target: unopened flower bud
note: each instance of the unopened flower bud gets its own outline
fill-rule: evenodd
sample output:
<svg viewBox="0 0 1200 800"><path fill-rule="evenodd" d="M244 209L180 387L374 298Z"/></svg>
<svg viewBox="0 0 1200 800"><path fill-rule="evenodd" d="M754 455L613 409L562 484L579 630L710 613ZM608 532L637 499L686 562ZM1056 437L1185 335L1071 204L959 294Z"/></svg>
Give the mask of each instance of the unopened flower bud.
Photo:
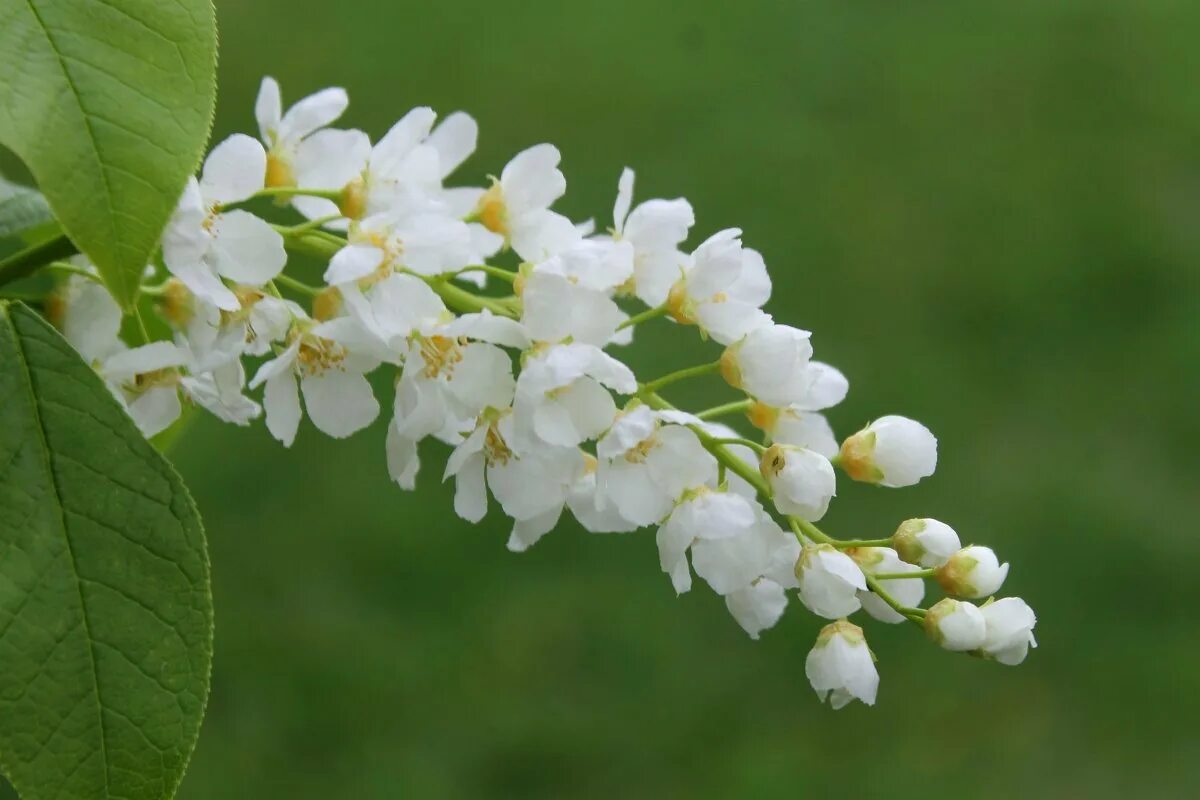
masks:
<svg viewBox="0 0 1200 800"><path fill-rule="evenodd" d="M343 300L339 289L331 286L322 290L312 299L312 317L319 321L326 321L337 317L341 311Z"/></svg>
<svg viewBox="0 0 1200 800"><path fill-rule="evenodd" d="M843 619L832 623L823 628L806 660L806 675L822 702L828 697L831 707L839 709L856 699L867 705L874 705L880 680L873 657L861 628Z"/></svg>
<svg viewBox="0 0 1200 800"><path fill-rule="evenodd" d="M959 537L953 528L935 519L925 518L908 520L900 525L892 539L893 546L904 561L927 568L939 567L962 547Z"/></svg>
<svg viewBox="0 0 1200 800"><path fill-rule="evenodd" d="M800 584L800 597L805 606L815 614L831 619L847 616L861 608L858 592L867 589L862 571L850 557L828 544L805 546L794 570Z"/></svg>
<svg viewBox="0 0 1200 800"><path fill-rule="evenodd" d="M171 278L166 283L158 300L157 306L159 313L177 328L184 328L191 320L194 313L194 295L178 278Z"/></svg>
<svg viewBox="0 0 1200 800"><path fill-rule="evenodd" d="M787 406L803 399L811 381L807 368L813 352L810 332L784 325L769 325L753 330L742 339L728 347L721 358L722 375L732 387L744 390L759 400L777 406Z"/></svg>
<svg viewBox="0 0 1200 800"><path fill-rule="evenodd" d="M1001 565L992 549L984 546L969 546L958 551L936 570L935 576L939 583L947 593L956 596L976 599L990 596L1000 589L1010 568L1007 563Z"/></svg>
<svg viewBox="0 0 1200 800"><path fill-rule="evenodd" d="M1006 665L1018 665L1024 660L1030 647L1036 647L1036 641L1032 631L1036 624L1036 617L1032 609L1021 598L1006 598L984 605L980 610L986 622L986 639L982 647L984 655Z"/></svg>
<svg viewBox="0 0 1200 800"><path fill-rule="evenodd" d="M978 607L973 604L951 598L945 598L928 609L924 622L925 629L930 639L945 649L958 652L976 650L984 645L986 633L986 624L984 616Z"/></svg>
<svg viewBox="0 0 1200 800"><path fill-rule="evenodd" d="M937 460L937 440L926 427L915 421L904 417L892 415L883 417L873 422L861 431L846 439L841 448L841 466L854 480L878 484L888 487L900 487L912 485L933 474Z"/></svg>
<svg viewBox="0 0 1200 800"><path fill-rule="evenodd" d="M830 461L819 454L804 448L782 445L773 445L764 453L760 466L760 471L771 487L775 505L781 513L795 515L810 521L817 521L825 514L831 499L836 494L836 477Z"/></svg>

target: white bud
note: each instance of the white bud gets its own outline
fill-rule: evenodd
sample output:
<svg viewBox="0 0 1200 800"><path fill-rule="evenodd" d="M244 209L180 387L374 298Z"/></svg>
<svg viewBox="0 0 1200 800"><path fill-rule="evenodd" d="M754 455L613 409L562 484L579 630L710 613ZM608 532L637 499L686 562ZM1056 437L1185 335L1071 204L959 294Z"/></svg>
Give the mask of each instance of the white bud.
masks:
<svg viewBox="0 0 1200 800"><path fill-rule="evenodd" d="M841 463L844 469L854 480L878 484L888 487L901 487L915 484L935 471L937 460L937 439L924 425L907 418L893 415L883 417L873 422L861 431L846 439L841 448Z"/></svg>
<svg viewBox="0 0 1200 800"><path fill-rule="evenodd" d="M799 447L774 445L765 452L760 463L760 471L771 487L775 505L781 513L798 516L808 521L818 521L826 512L830 502L836 491L836 476L829 460L814 451Z"/></svg>
<svg viewBox="0 0 1200 800"><path fill-rule="evenodd" d="M986 622L983 614L978 607L970 603L949 598L945 598L929 608L924 623L926 632L933 641L945 649L956 652L975 650L983 646L986 634Z"/></svg>
<svg viewBox="0 0 1200 800"><path fill-rule="evenodd" d="M851 556L866 575L917 572L919 567L901 560L894 549L881 547L863 547L850 550ZM917 607L925 595L925 584L922 578L906 579L887 579L879 581L882 589L898 602L907 607ZM878 595L871 591L860 591L859 596L863 609L875 619L892 624L904 622L905 618Z"/></svg>
<svg viewBox="0 0 1200 800"><path fill-rule="evenodd" d="M993 550L984 546L970 546L960 550L950 557L935 573L935 577L948 594L963 597L977 599L990 596L1000 589L1007 575L1010 566L1006 563L1001 565Z"/></svg>
<svg viewBox="0 0 1200 800"><path fill-rule="evenodd" d="M893 546L904 561L926 568L940 567L956 552L962 547L959 537L953 528L935 519L925 518L923 519L911 519L901 524L892 539Z"/></svg>
<svg viewBox="0 0 1200 800"><path fill-rule="evenodd" d="M800 582L800 597L805 606L815 614L831 619L847 616L862 607L857 593L867 588L862 571L849 556L827 544L805 546L796 565L796 576Z"/></svg>
<svg viewBox="0 0 1200 800"><path fill-rule="evenodd" d="M1032 609L1021 598L1006 598L983 606L980 610L986 622L986 639L981 648L985 655L1005 665L1018 665L1024 660L1030 647L1036 647L1036 641L1033 635L1033 629L1036 624L1036 617Z"/></svg>
<svg viewBox="0 0 1200 800"><path fill-rule="evenodd" d="M728 348L721 358L723 376L733 387L742 389L759 400L774 406L787 406L803 400L811 382L807 369L813 350L810 340L810 332L783 325L769 325L752 331L743 339Z"/></svg>
<svg viewBox="0 0 1200 800"><path fill-rule="evenodd" d="M839 620L824 627L806 660L806 675L822 702L828 696L831 707L838 710L856 698L867 705L873 705L877 695L879 676L874 664L874 660L861 628L845 620Z"/></svg>

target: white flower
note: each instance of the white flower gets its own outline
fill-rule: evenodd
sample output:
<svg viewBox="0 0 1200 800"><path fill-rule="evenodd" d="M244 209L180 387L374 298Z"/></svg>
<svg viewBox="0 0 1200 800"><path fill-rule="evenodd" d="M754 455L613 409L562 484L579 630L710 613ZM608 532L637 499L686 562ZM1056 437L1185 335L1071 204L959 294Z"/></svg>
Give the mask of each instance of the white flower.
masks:
<svg viewBox="0 0 1200 800"><path fill-rule="evenodd" d="M983 546L969 546L958 551L936 570L935 577L947 593L956 596L977 599L990 596L1000 589L1009 571L1008 563L1001 565L993 549Z"/></svg>
<svg viewBox="0 0 1200 800"><path fill-rule="evenodd" d="M659 529L656 538L660 556L660 566L670 577L676 592L681 594L691 589L691 576L686 553L694 542L736 537L749 532L761 521L752 502L737 494L700 489L679 503Z"/></svg>
<svg viewBox="0 0 1200 800"><path fill-rule="evenodd" d="M255 108L261 139L267 150L266 185L270 187L301 187L309 189L340 189L355 178L362 169L357 164L365 159L370 149L369 139L363 131L327 129L347 108L349 101L344 88L327 88L300 100L283 113L279 84L272 78L267 77L262 80ZM336 213L332 203L315 198L294 198L293 203L301 210L316 208L318 217Z"/></svg>
<svg viewBox="0 0 1200 800"><path fill-rule="evenodd" d="M771 282L761 255L756 251L742 246L739 229L728 229L715 234L699 246L692 256L692 266L671 289L667 300L673 318L684 324L695 324L719 343L731 344L757 328L770 324L770 317L760 310L771 294Z"/></svg>
<svg viewBox="0 0 1200 800"><path fill-rule="evenodd" d="M235 359L205 372L195 372L180 379L180 388L189 399L223 421L244 426L258 418L262 411L260 405L242 393L245 386L245 371L241 361Z"/></svg>
<svg viewBox="0 0 1200 800"><path fill-rule="evenodd" d="M179 394L180 368L185 364L186 354L170 342L154 342L140 347L119 351L107 357L99 364L98 371L116 398L126 409L145 437L150 438L166 429L178 419L182 410Z"/></svg>
<svg viewBox="0 0 1200 800"><path fill-rule="evenodd" d="M626 283L634 273L634 247L630 242L602 237L582 238L534 266L534 272L550 273L561 277L582 288L598 292L609 293Z"/></svg>
<svg viewBox="0 0 1200 800"><path fill-rule="evenodd" d="M691 546L692 566L698 576L704 579L716 593L724 595L744 589L768 573L778 573L780 566L785 574L793 567L801 547L796 538L784 532L758 504L747 500L756 515L756 523L736 535L717 538L699 538ZM794 571L790 578L795 583Z"/></svg>
<svg viewBox="0 0 1200 800"><path fill-rule="evenodd" d="M214 148L205 163L200 181L190 179L163 236L163 259L169 271L178 278L195 294L224 310L235 311L241 307L236 295L222 282L222 278L259 287L275 278L287 263L282 237L267 223L248 212L240 210L222 211L222 206L247 199L262 188L266 166L266 156L260 143L245 135L236 134Z"/></svg>
<svg viewBox="0 0 1200 800"><path fill-rule="evenodd" d="M748 417L755 426L764 432L772 442L806 448L820 454L829 460L839 453L839 444L829 423L825 416L817 412L801 411L792 407L778 408L755 402L748 411Z"/></svg>
<svg viewBox="0 0 1200 800"><path fill-rule="evenodd" d="M800 584L800 597L805 606L815 614L831 619L847 616L862 607L858 593L867 589L862 571L850 556L827 544L805 545L795 568Z"/></svg>
<svg viewBox="0 0 1200 800"><path fill-rule="evenodd" d="M829 459L815 452L804 448L776 444L766 450L760 463L760 471L770 485L775 506L783 514L796 516L809 521L818 521L826 512L832 498L836 493L836 477Z"/></svg>
<svg viewBox="0 0 1200 800"><path fill-rule="evenodd" d="M758 400L774 406L787 406L805 399L811 382L808 367L813 351L810 332L784 325L770 324L753 330L742 339L729 346L721 356L721 371L727 382L735 388L742 389Z"/></svg>
<svg viewBox="0 0 1200 800"><path fill-rule="evenodd" d="M853 550L853 558L866 575L907 573L919 571L918 566L902 561L893 548L875 547L866 547ZM880 587L904 607L917 607L925 595L925 584L921 578L907 579L885 579L879 581ZM863 590L858 593L864 610L873 617L883 622L895 624L903 622L905 618L874 592Z"/></svg>
<svg viewBox="0 0 1200 800"><path fill-rule="evenodd" d="M846 439L841 448L841 463L843 468L854 480L875 483L888 487L902 487L912 485L933 474L937 460L937 440L927 428L916 421L900 416L891 415L877 419L861 431Z"/></svg>
<svg viewBox="0 0 1200 800"><path fill-rule="evenodd" d="M368 355L353 352L327 336L336 330L328 322L313 326L309 320L298 319L293 327L289 345L275 358L262 365L251 382L251 390L265 384L264 398L267 426L272 435L286 446L290 446L294 440L301 417L300 397L297 388L297 380L310 419L319 430L335 438L344 438L367 426L379 415L379 405L365 376L378 365L378 361Z"/></svg>
<svg viewBox="0 0 1200 800"><path fill-rule="evenodd" d="M468 224L433 209L402 215L380 213L350 224L348 243L333 255L324 274L324 281L331 286L344 284L377 275L388 274L394 269L405 268L421 275L437 275L456 271L479 259Z"/></svg>
<svg viewBox="0 0 1200 800"><path fill-rule="evenodd" d="M80 275L72 275L56 293L48 311L66 339L87 363L93 365L127 348L119 337L122 318L120 307L102 283ZM84 268L94 272L90 264L81 264Z"/></svg>
<svg viewBox="0 0 1200 800"><path fill-rule="evenodd" d="M637 390L636 378L627 367L594 346L580 343L554 345L533 354L527 360L518 379L514 409L519 437L526 443L539 441L552 445L574 447L597 436L612 424L617 409L608 389L624 394L632 394Z"/></svg>
<svg viewBox="0 0 1200 800"><path fill-rule="evenodd" d="M1005 665L1019 665L1025 658L1030 647L1036 647L1033 629L1036 624L1036 617L1032 609L1021 598L1006 598L984 605L980 610L986 623L986 638L981 649L985 655Z"/></svg>
<svg viewBox="0 0 1200 800"><path fill-rule="evenodd" d="M761 632L774 626L781 617L787 606L787 596L783 587L771 579L763 578L748 587L725 595L726 606L730 613L738 623L753 639L757 640Z"/></svg>
<svg viewBox="0 0 1200 800"><path fill-rule="evenodd" d="M474 215L490 232L501 235L523 260L534 263L544 260L578 240L580 234L566 217L549 210L549 206L566 192L566 181L558 166L561 156L557 148L549 144L539 144L518 153L505 167L498 181L479 198Z"/></svg>
<svg viewBox="0 0 1200 800"><path fill-rule="evenodd" d="M614 208L614 240L631 243L633 251L634 293L648 306L658 306L665 302L671 287L678 279L689 263L689 257L678 250L695 221L691 205L683 198L671 200L654 199L642 202L631 211L634 183L634 172L626 167L620 178L617 198Z"/></svg>
<svg viewBox="0 0 1200 800"><path fill-rule="evenodd" d="M584 453L584 472L571 487L567 500L567 505L576 519L585 530L594 533L621 533L636 530L639 526L623 517L613 502L601 489L598 477L598 465L596 457Z"/></svg>
<svg viewBox="0 0 1200 800"><path fill-rule="evenodd" d="M987 626L985 617L979 608L973 604L951 598L944 598L928 609L924 622L925 630L931 639L945 649L957 652L973 651L983 646L986 638Z"/></svg>
<svg viewBox="0 0 1200 800"><path fill-rule="evenodd" d="M824 627L806 661L806 675L822 703L828 696L831 707L839 709L856 699L867 705L874 705L878 690L879 678L870 649L867 645L861 628L845 620L839 620Z"/></svg>
<svg viewBox="0 0 1200 800"><path fill-rule="evenodd" d="M522 292L523 309L522 320L532 340L540 342L555 343L570 338L574 341L602 347L611 340L620 324L627 318L612 299L602 292L572 282L561 275L536 269L526 276Z"/></svg>
<svg viewBox="0 0 1200 800"><path fill-rule="evenodd" d="M488 487L515 524L507 546L514 552L524 551L555 526L575 484L582 477L585 467L583 454L573 447L544 447L519 454L512 449L512 418L509 414L497 413L481 420L479 426L455 449L447 463L444 478L456 477L455 507L456 514L469 521L477 522L486 514Z"/></svg>
<svg viewBox="0 0 1200 800"><path fill-rule="evenodd" d="M925 518L909 519L901 524L892 538L892 544L903 560L927 568L940 567L955 553L962 547L958 534L948 525L935 519Z"/></svg>
<svg viewBox="0 0 1200 800"><path fill-rule="evenodd" d="M662 425L662 416L645 405L640 405L619 416L597 444L599 492L624 518L637 525L649 525L662 520L686 491L717 483L717 463L692 431L680 425Z"/></svg>

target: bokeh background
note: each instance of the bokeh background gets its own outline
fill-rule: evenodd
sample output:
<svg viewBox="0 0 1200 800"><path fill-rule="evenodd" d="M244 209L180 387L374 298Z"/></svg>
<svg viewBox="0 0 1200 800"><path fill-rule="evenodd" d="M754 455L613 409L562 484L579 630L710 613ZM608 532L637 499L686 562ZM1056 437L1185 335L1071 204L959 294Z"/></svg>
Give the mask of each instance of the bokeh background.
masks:
<svg viewBox="0 0 1200 800"><path fill-rule="evenodd" d="M620 797L1185 798L1200 796L1200 633L1197 610L1200 415L1200 5L1182 0L1001 0L970 2L633 0L416 3L218 1L222 47L216 136L253 129L252 103L262 74L277 76L289 101L333 83L352 93L346 123L379 135L412 105L470 110L482 125L480 150L457 177L480 182L522 147L548 140L561 147L570 189L560 209L607 225L621 167L637 168L639 198L686 196L698 211L693 245L718 228L737 225L772 267L776 317L813 330L818 354L850 375L851 395L830 417L843 435L883 412L924 420L941 438L939 474L914 489L889 491L844 484L823 527L839 535L879 537L910 516L937 516L1014 564L1006 589L1037 608L1039 649L1018 669L942 653L908 627L869 626L883 681L877 707L821 707L804 678L804 659L821 624L797 605L757 644L745 636L706 587L677 599L659 569L652 535L590 536L568 523L521 556L504 550L507 526L496 510L478 527L456 519L440 475L445 451L429 447L419 493L404 494L386 479L382 424L341 443L305 428L289 453L266 434L199 421L173 453L207 520L219 619L211 706L181 799L602 798ZM648 327L629 360L645 376L699 361L696 339L662 324ZM693 409L729 398L715 382L672 394Z"/></svg>

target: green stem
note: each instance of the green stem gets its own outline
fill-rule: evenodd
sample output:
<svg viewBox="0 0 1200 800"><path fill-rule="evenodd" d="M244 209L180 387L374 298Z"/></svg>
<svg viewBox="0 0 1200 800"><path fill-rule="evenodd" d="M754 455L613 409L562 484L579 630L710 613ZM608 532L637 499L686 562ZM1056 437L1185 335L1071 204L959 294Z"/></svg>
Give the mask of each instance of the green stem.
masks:
<svg viewBox="0 0 1200 800"><path fill-rule="evenodd" d="M618 326L616 330L621 330L665 315L669 312L666 304L650 308L643 311L630 317Z"/></svg>
<svg viewBox="0 0 1200 800"><path fill-rule="evenodd" d="M907 607L900 603L888 592L881 586L877 576L866 575L866 582L869 588L895 611L918 626L923 628L923 619L926 613L924 609Z"/></svg>
<svg viewBox="0 0 1200 800"><path fill-rule="evenodd" d="M20 251L0 261L0 286L28 277L41 268L52 262L72 256L79 251L66 236L60 236Z"/></svg>
<svg viewBox="0 0 1200 800"><path fill-rule="evenodd" d="M718 438L713 440L716 444L723 445L735 445L744 446L750 448L760 455L766 452L767 448L760 443L744 438L730 437L732 438Z"/></svg>
<svg viewBox="0 0 1200 800"><path fill-rule="evenodd" d="M294 236L313 231L319 230L324 224L344 218L340 215L331 215L318 218L282 229L287 231L286 235ZM279 226L275 226L277 230L281 231Z"/></svg>
<svg viewBox="0 0 1200 800"><path fill-rule="evenodd" d="M104 283L101 277L96 273L69 263L61 261L54 261L42 268L46 271L69 275L78 275L104 286Z"/></svg>
<svg viewBox="0 0 1200 800"><path fill-rule="evenodd" d="M495 277L510 284L514 283L517 277L517 273L502 268L484 264L472 265L460 269L453 273L454 277L470 272L482 272L490 276Z"/></svg>
<svg viewBox="0 0 1200 800"><path fill-rule="evenodd" d="M294 187L267 187L255 193L248 199L267 198L288 198L300 196L305 197L314 197L339 202L343 196L343 189L333 190L309 189Z"/></svg>
<svg viewBox="0 0 1200 800"><path fill-rule="evenodd" d="M839 540L832 542L836 547L843 548L889 547L893 544L891 538L882 538L884 539L858 540Z"/></svg>
<svg viewBox="0 0 1200 800"><path fill-rule="evenodd" d="M931 577L935 574L935 569L924 569L922 570L916 570L906 573L875 573L871 576L877 580L919 579L923 579Z"/></svg>
<svg viewBox="0 0 1200 800"><path fill-rule="evenodd" d="M639 391L645 393L654 393L666 386L687 379L715 373L720 370L720 361L710 363L679 370L668 374L642 385Z"/></svg>
<svg viewBox="0 0 1200 800"><path fill-rule="evenodd" d="M487 310L496 315L517 319L520 315L514 304L516 297L504 298L491 298L479 296L453 283L447 277L415 275L427 283L443 300L451 308L460 313L473 313Z"/></svg>
<svg viewBox="0 0 1200 800"><path fill-rule="evenodd" d="M276 282L297 292L305 294L312 297L319 295L322 289L310 286L300 281L282 273L275 277Z"/></svg>
<svg viewBox="0 0 1200 800"><path fill-rule="evenodd" d="M749 411L755 401L746 398L745 400L735 401L716 406L702 411L695 415L702 420L709 420L732 414Z"/></svg>

